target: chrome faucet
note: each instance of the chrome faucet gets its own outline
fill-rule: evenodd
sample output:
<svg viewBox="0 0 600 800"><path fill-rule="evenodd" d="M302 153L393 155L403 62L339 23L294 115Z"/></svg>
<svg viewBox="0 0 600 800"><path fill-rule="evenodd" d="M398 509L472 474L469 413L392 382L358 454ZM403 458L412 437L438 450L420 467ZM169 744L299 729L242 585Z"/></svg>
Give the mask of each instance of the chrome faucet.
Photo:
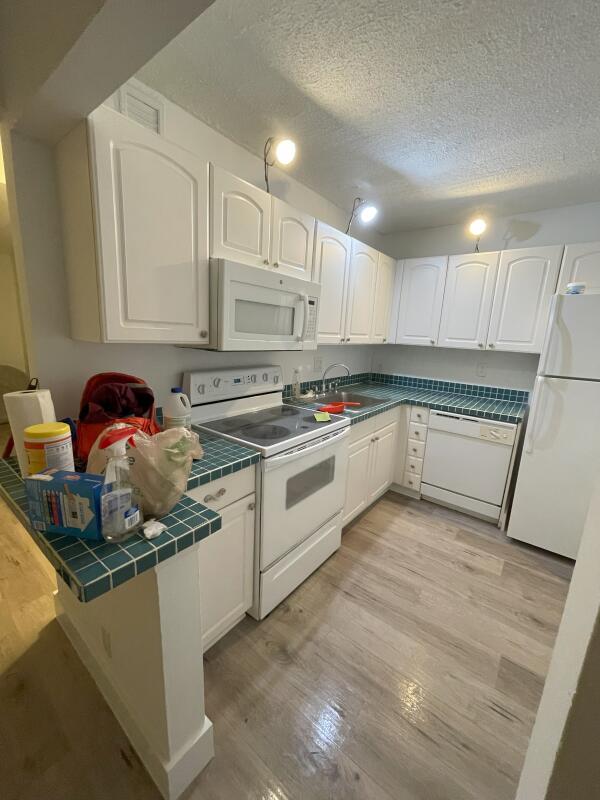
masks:
<svg viewBox="0 0 600 800"><path fill-rule="evenodd" d="M326 385L325 382L328 372L335 368L339 367L345 369L348 377L350 377L350 368L346 365L342 363L334 363L326 368L323 374L322 381L321 380L322 386L322 393L325 393L326 389Z"/></svg>

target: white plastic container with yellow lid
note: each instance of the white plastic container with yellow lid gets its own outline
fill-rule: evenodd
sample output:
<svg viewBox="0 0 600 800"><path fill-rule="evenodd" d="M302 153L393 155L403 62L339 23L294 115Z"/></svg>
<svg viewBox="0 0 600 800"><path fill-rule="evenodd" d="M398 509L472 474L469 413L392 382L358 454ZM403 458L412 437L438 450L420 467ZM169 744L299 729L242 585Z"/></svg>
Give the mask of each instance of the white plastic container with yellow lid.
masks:
<svg viewBox="0 0 600 800"><path fill-rule="evenodd" d="M61 422L49 422L29 426L24 429L24 444L28 466L28 474L32 475L50 467L62 470L74 471L74 465L71 430L68 424Z"/></svg>

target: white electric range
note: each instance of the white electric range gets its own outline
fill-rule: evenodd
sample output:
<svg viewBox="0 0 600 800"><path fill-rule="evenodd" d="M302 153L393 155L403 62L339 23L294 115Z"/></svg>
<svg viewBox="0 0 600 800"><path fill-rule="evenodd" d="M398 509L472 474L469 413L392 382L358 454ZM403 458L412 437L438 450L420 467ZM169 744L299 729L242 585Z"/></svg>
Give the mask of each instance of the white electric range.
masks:
<svg viewBox="0 0 600 800"><path fill-rule="evenodd" d="M250 612L256 619L262 619L337 549L341 542L341 513L345 499L349 428L349 419L333 414L328 422L316 422L313 410L282 403L283 380L281 367L264 366L184 374L184 388L192 403L192 422L200 431L205 430L257 450L261 455L257 490L258 508L256 528L254 604Z"/></svg>

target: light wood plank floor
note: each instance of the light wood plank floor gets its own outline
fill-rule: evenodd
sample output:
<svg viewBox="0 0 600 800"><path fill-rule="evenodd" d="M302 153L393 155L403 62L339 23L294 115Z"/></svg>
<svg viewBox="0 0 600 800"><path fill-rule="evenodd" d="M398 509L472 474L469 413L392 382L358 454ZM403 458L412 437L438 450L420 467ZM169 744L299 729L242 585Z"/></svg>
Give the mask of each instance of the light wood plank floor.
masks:
<svg viewBox="0 0 600 800"><path fill-rule="evenodd" d="M571 573L570 563L509 542L491 526L430 504L403 499L390 493L346 530L341 549L261 624L248 618L205 655L207 712L215 724L217 756L185 795L185 800L311 800L512 800L544 680ZM158 794L105 703L54 619L51 596L55 575L5 506L0 506L0 781L2 800L93 800L104 798L158 800Z"/></svg>

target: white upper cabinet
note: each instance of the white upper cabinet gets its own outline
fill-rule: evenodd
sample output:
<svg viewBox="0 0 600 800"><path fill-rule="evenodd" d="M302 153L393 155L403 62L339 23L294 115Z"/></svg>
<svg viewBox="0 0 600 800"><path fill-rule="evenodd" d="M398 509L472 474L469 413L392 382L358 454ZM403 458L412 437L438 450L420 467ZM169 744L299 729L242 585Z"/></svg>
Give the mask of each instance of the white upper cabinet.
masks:
<svg viewBox="0 0 600 800"><path fill-rule="evenodd" d="M372 324L371 335L371 343L385 343L387 339L394 289L396 261L388 256L379 252Z"/></svg>
<svg viewBox="0 0 600 800"><path fill-rule="evenodd" d="M57 147L57 167L64 226L65 251L73 337L88 340L114 342L149 342L208 343L209 311L207 215L208 191L208 163L109 108L100 107L89 118L87 131L84 123L72 131Z"/></svg>
<svg viewBox="0 0 600 800"><path fill-rule="evenodd" d="M358 344L370 342L376 281L377 277L378 252L372 248L353 239L350 267L348 306L346 321L346 342Z"/></svg>
<svg viewBox="0 0 600 800"><path fill-rule="evenodd" d="M315 224L315 218L297 210L280 199L272 197L271 266L278 269L282 273L306 280L312 280Z"/></svg>
<svg viewBox="0 0 600 800"><path fill-rule="evenodd" d="M212 257L227 259L255 266L268 266L270 251L271 195L264 191L216 166L211 163L211 206L210 210L211 224L211 244L210 251Z"/></svg>
<svg viewBox="0 0 600 800"><path fill-rule="evenodd" d="M563 246L553 246L503 251L500 257L497 284L492 309L488 340L488 347L492 349L536 353L541 352L548 317L551 298L555 290Z"/></svg>
<svg viewBox="0 0 600 800"><path fill-rule="evenodd" d="M471 349L486 348L487 337L498 266L499 252L449 256L438 341L439 346Z"/></svg>
<svg viewBox="0 0 600 800"><path fill-rule="evenodd" d="M600 293L600 241L580 244L567 244L564 250L557 291L565 293L567 284L573 282L583 282L587 284L586 293Z"/></svg>
<svg viewBox="0 0 600 800"><path fill-rule="evenodd" d="M433 345L437 344L448 259L447 255L439 257L406 259L398 265L402 273L402 278L396 337L396 342L401 344Z"/></svg>
<svg viewBox="0 0 600 800"><path fill-rule="evenodd" d="M315 245L314 280L321 284L320 305L318 319L318 344L336 344L344 342L346 335L345 331L352 239L347 235L319 221L317 225Z"/></svg>

